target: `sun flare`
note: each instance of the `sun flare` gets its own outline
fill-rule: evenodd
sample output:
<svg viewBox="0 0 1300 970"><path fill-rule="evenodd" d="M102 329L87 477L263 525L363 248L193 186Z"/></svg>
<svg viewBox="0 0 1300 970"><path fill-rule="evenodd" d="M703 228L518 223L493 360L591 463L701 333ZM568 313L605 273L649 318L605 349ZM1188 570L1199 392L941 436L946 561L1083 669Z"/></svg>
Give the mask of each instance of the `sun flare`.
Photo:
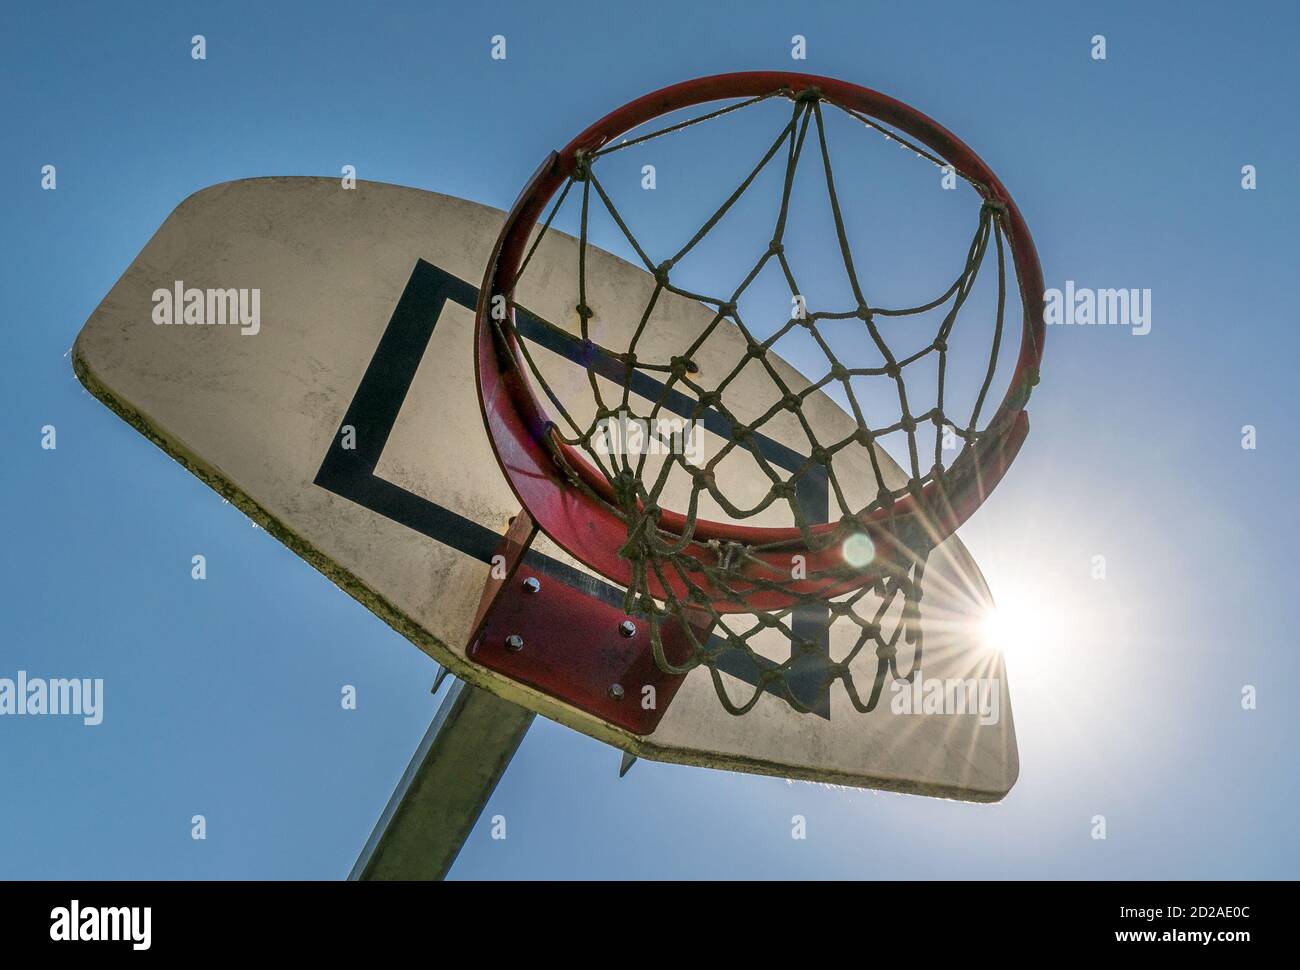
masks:
<svg viewBox="0 0 1300 970"><path fill-rule="evenodd" d="M997 607L990 610L983 619L981 634L986 646L1021 664L1044 659L1042 654L1053 650L1059 634L1059 618L1050 610L1037 603L1007 598Z"/></svg>

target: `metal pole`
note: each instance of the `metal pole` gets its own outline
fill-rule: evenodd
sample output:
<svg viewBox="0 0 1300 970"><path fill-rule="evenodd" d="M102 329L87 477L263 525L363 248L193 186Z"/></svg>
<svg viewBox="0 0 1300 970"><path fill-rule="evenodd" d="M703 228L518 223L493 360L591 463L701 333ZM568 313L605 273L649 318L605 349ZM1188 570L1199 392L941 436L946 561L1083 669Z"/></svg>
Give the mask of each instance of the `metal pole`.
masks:
<svg viewBox="0 0 1300 970"><path fill-rule="evenodd" d="M454 681L350 874L349 880L440 880L446 875L532 722L534 713L460 681Z"/></svg>

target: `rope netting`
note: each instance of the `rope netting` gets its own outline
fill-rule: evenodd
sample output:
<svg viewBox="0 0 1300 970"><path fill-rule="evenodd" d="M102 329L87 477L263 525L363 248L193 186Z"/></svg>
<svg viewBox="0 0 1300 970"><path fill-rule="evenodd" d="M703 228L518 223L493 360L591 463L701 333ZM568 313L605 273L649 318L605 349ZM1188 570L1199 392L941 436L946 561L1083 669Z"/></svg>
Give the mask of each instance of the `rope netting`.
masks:
<svg viewBox="0 0 1300 970"><path fill-rule="evenodd" d="M707 666L722 705L733 714L746 713L768 692L804 712L838 681L858 712L874 710L889 677L910 681L922 659L921 604L926 564L938 539L925 521L922 498L930 484L939 495L972 459L969 451L1006 429L980 426L1002 349L1007 305L1006 209L980 184L957 171L982 197L964 261L944 291L925 303L900 309L873 305L865 293L849 239L827 139L823 96L813 90L753 97L581 156L527 252L514 281L519 282L565 200L577 195L579 226L576 306L578 338L617 366L615 375L588 368L591 402L578 409L552 386L525 340L514 342L525 370L553 410L550 446L575 487L599 496L627 526L620 553L632 570L623 608L650 621L656 665L672 674ZM750 172L689 238L666 259L651 259L598 174L604 157L780 96L791 99L791 113ZM678 285L673 270L710 234L773 163L784 167L771 241L731 292L711 294ZM846 305L812 308L785 249L795 175L806 151L820 170L850 298ZM589 218L599 205L654 282L625 347L601 346L591 325ZM996 264L996 292L987 352L970 410L957 419L947 405L950 340L991 247ZM605 438L609 420L632 415L655 434L670 399L685 395L690 403L686 418L725 429L720 448L696 465L678 448L610 449ZM708 310L703 324L677 352L662 357L646 350L656 309L667 293L694 302ZM779 270L792 299L789 319L761 338L740 308L742 297L765 269ZM699 525L716 510L730 523L769 522L778 508L798 532L772 543L703 537ZM797 384L774 359L777 342L800 331L824 354L827 370L819 380ZM889 318L917 318L935 313L933 336L919 349L905 355L892 350L882 331ZM694 359L721 327L740 336L735 362L705 380ZM731 400L758 367L775 390L770 404L743 420ZM802 436L798 460L778 462L764 445L776 421L796 422ZM884 382L896 393L898 411L877 422L859 392L864 380ZM948 163L862 113L836 104L834 108L945 170ZM811 401L834 391L849 419L834 433L808 416ZM919 411L906 381L923 360L936 380ZM688 491L672 530L662 527L669 481L685 482ZM689 654L668 656L660 628L685 620ZM804 499L812 482L826 495L829 517L817 520ZM827 568L800 572L810 554L832 548L844 550ZM581 454L600 478L595 483L572 467L559 442ZM783 593L781 609L753 609L752 600L758 591ZM737 669L737 651L755 672L748 685L723 673ZM840 361L847 336L872 359ZM637 374L654 374L657 396L646 402L643 381L634 392ZM887 435L905 441L896 466L883 449ZM744 499L734 490L738 457L746 465ZM908 496L914 500L905 524L893 511ZM789 568L773 566L773 551L789 551ZM807 656L820 656L809 692ZM772 644L788 642L788 659L775 659ZM836 628L837 653L825 649L830 628ZM945 462L944 436L959 443ZM753 468L767 488L755 494ZM861 690L853 671L871 679ZM933 446L918 433L929 425ZM905 644L911 661L898 663Z"/></svg>

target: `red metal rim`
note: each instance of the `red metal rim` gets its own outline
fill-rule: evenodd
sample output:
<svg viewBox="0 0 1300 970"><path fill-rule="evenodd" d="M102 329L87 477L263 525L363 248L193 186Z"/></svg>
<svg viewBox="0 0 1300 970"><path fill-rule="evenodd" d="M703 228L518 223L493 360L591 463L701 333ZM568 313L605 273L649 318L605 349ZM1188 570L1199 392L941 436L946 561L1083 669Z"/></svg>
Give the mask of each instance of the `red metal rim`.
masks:
<svg viewBox="0 0 1300 970"><path fill-rule="evenodd" d="M550 422L527 376L516 368L512 327L497 337L489 317L493 295L512 296L503 281L514 281L531 233L549 201L574 171L579 154L595 151L626 132L664 114L711 101L817 88L824 100L858 111L899 130L953 166L963 176L984 187L984 197L1005 207L1005 223L1024 312L1019 353L1009 387L988 425L1009 429L997 445L976 453L974 467L959 485L940 495L936 482L926 486L919 505L912 495L873 515L867 525L879 552L912 544L907 533L924 531L929 542L942 541L969 517L998 482L1023 442L1028 423L1023 407L1028 390L1037 382L1045 334L1041 305L1044 286L1036 250L1022 214L997 176L965 143L924 114L881 93L833 78L786 72L747 72L694 79L648 94L607 115L546 159L514 204L486 269L476 321L476 370L484 418L496 455L519 500L549 537L585 565L625 585L630 577L629 565L616 552L626 539L626 526L610 505L566 481L543 443ZM764 529L699 519L694 538L793 549L807 544L797 528ZM564 446L567 462L598 495L607 490L604 478L577 450ZM809 552L809 572L843 565L836 549ZM755 608L774 608L789 600L771 591L754 591L750 599ZM681 514L665 511L659 527L680 534L687 524ZM859 587L869 578L863 577L825 592L827 596ZM789 550L774 554L774 562L788 563Z"/></svg>

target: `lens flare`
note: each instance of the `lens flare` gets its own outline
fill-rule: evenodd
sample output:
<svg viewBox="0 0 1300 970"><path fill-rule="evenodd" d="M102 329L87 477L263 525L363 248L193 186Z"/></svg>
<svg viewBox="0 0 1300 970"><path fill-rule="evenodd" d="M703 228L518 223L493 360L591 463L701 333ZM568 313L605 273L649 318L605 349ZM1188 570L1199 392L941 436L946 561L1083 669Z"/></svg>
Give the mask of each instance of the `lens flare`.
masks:
<svg viewBox="0 0 1300 970"><path fill-rule="evenodd" d="M849 565L855 568L863 568L871 564L875 556L874 544L868 535L856 532L845 540L842 547L842 553L845 560Z"/></svg>

